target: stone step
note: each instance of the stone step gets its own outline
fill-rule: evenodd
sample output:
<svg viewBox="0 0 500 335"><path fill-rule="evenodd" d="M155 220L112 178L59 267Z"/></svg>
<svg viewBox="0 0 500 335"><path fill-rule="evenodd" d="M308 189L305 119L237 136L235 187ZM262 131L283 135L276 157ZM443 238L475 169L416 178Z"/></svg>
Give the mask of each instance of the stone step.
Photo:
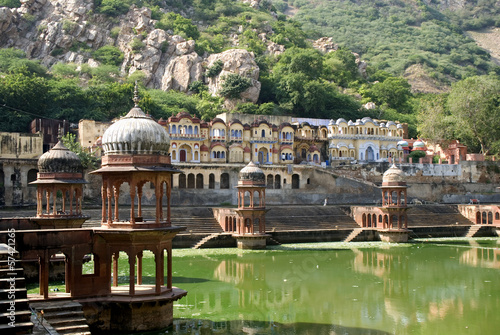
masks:
<svg viewBox="0 0 500 335"><path fill-rule="evenodd" d="M8 324L0 324L0 334L4 335L8 335L27 334L32 333L33 325L34 324L30 321L31 322L17 322L15 323L15 327L13 327Z"/></svg>
<svg viewBox="0 0 500 335"><path fill-rule="evenodd" d="M15 289L11 290L10 288L6 288L0 289L0 301L4 300L8 300L10 295L14 294L15 298L18 299L23 299L27 298L27 292L25 287L16 287Z"/></svg>
<svg viewBox="0 0 500 335"><path fill-rule="evenodd" d="M49 322L54 329L60 334L75 334L90 333L90 330L87 324L82 324L78 325L78 324L62 326L61 327L57 326L55 326L50 322Z"/></svg>
<svg viewBox="0 0 500 335"><path fill-rule="evenodd" d="M350 242L354 240L357 236L363 232L363 228L355 228L344 240L344 242Z"/></svg>
<svg viewBox="0 0 500 335"><path fill-rule="evenodd" d="M43 311L43 320L56 330L58 334L90 334L90 330L84 317L81 304L71 301L66 300L62 301L49 301L33 303L30 306L38 312Z"/></svg>
<svg viewBox="0 0 500 335"><path fill-rule="evenodd" d="M31 317L31 311L27 310L18 310L16 309L14 314L16 323L29 322ZM8 311L4 313L0 313L0 324L6 324L10 322L11 321L10 319L11 315Z"/></svg>
<svg viewBox="0 0 500 335"><path fill-rule="evenodd" d="M9 289L13 283L15 287L21 287L21 288L26 286L25 278L23 277L17 277L11 276L13 277L6 277L0 278L0 289ZM10 272L8 272L4 274L8 276Z"/></svg>
<svg viewBox="0 0 500 335"><path fill-rule="evenodd" d="M44 313L51 312L66 311L77 310L81 310L81 304L72 301L66 300L62 301L39 302L30 303L31 308L38 310L44 309Z"/></svg>

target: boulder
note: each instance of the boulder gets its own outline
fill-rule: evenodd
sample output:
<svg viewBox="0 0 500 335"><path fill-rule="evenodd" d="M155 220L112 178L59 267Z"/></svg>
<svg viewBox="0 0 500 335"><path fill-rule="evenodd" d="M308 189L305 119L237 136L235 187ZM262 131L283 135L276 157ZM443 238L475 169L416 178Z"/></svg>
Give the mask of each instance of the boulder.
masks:
<svg viewBox="0 0 500 335"><path fill-rule="evenodd" d="M333 38L329 37L323 37L313 42L313 47L318 50L324 53L327 53L338 50L338 44L334 43Z"/></svg>
<svg viewBox="0 0 500 335"><path fill-rule="evenodd" d="M217 95L221 88L225 76L231 73L237 74L251 79L252 86L250 87L240 95L242 99L237 99L234 101L227 101L227 106L230 110L235 107L238 102L251 102L256 103L260 93L261 84L258 80L259 76L259 68L256 63L254 53L241 49L232 49L221 53L210 55L207 60L207 67L213 66L218 60L222 61L223 65L222 71L217 76L207 79L209 91L212 95Z"/></svg>

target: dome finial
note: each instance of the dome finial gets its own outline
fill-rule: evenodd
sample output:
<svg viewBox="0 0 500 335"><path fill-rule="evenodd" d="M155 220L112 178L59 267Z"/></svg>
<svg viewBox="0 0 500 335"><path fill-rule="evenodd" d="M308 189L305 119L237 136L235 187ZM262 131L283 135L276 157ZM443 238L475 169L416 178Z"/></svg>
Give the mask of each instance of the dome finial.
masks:
<svg viewBox="0 0 500 335"><path fill-rule="evenodd" d="M137 81L135 81L134 94L133 100L134 102L134 107L139 107L138 104L140 100L138 96L138 86Z"/></svg>
<svg viewBox="0 0 500 335"><path fill-rule="evenodd" d="M57 137L58 141L61 141L62 139L64 130L63 127L61 127L60 123L58 126L58 133Z"/></svg>

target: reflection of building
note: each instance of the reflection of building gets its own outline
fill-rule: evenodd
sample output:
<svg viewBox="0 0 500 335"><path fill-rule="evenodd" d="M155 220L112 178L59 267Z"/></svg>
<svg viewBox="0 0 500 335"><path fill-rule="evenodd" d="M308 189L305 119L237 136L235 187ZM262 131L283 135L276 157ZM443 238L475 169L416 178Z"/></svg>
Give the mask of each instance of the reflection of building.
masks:
<svg viewBox="0 0 500 335"><path fill-rule="evenodd" d="M476 244L476 248L471 249L463 253L460 257L460 263L475 267L484 268L496 269L500 269L500 250L491 248L482 248L477 245Z"/></svg>

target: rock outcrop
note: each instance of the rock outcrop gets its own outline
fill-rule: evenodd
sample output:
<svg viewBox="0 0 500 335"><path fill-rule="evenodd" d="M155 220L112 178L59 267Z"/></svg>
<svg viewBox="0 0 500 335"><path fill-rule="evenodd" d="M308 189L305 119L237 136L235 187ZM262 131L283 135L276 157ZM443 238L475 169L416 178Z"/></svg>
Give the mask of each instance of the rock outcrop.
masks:
<svg viewBox="0 0 500 335"><path fill-rule="evenodd" d="M100 64L92 56L92 52L106 45L115 46L123 52L124 58L121 68L122 76L141 70L146 87L167 90L171 89L187 92L190 84L204 79L204 64L210 64L220 58L224 63L224 68L219 76L208 80L210 92L217 94L224 76L230 73L235 73L252 79L252 86L241 94L241 100L256 102L260 91L259 72L253 53L241 49L229 50L220 54L212 55L205 59L195 52L195 41L185 39L168 31L155 28L156 20L152 19L150 9L132 6L129 11L118 20L111 20L102 14L91 14L94 9L94 0L22 0L22 7L12 9L0 6L0 47L12 47L24 50L28 58L40 59L41 63L49 67L58 62L75 63L80 65L85 63L94 68ZM276 55L284 51L284 47L266 40L270 54ZM247 1L252 7L260 7L260 1ZM273 33L270 27L265 33Z"/></svg>
<svg viewBox="0 0 500 335"><path fill-rule="evenodd" d="M232 110L239 102L257 102L260 92L261 84L258 80L259 76L259 68L256 63L254 53L241 49L232 49L221 53L210 55L207 60L207 68L212 67L219 59L223 64L221 72L217 75L213 77L207 78L207 80L209 91L212 95L217 95L221 88L224 81L225 76L231 73L239 74L241 76L249 78L251 81L251 86L240 95L241 99L230 100L226 101L226 108Z"/></svg>

